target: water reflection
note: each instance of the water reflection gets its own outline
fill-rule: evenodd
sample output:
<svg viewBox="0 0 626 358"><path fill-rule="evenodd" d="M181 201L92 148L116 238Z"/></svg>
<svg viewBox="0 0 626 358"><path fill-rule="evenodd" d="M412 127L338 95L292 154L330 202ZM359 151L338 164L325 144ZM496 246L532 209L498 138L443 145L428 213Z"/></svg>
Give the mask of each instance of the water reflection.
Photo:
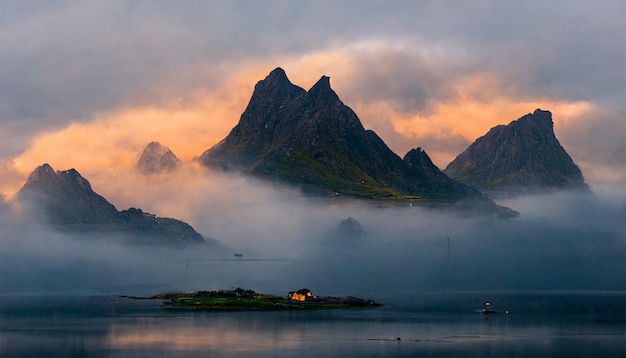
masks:
<svg viewBox="0 0 626 358"><path fill-rule="evenodd" d="M262 351L276 349L286 349L296 347L296 342L306 339L306 330L303 326L294 329L282 324L275 324L270 315L254 313L202 313L198 312L180 316L143 319L135 319L128 321L111 323L107 337L107 341L110 346L119 349L153 348L157 346L167 350L203 351L216 350L225 352L232 351ZM140 326L141 330L136 329Z"/></svg>
<svg viewBox="0 0 626 358"><path fill-rule="evenodd" d="M494 302L508 302L511 314L492 314L487 321L480 309L483 296L463 294L412 298L404 302L395 302L383 309L305 312L203 312L165 310L156 302L105 297L83 298L0 297L0 357L65 357L69 356L124 357L143 357L164 356L171 357L210 356L235 357L270 356L277 357L360 356L410 356L421 355L446 357L487 356L609 356L622 357L626 355L626 295L580 296L491 296Z"/></svg>

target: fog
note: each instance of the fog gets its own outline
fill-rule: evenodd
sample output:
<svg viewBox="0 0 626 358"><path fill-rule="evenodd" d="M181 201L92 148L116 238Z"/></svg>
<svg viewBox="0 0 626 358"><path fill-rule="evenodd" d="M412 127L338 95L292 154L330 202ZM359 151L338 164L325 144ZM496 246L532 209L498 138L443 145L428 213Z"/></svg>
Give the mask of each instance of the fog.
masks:
<svg viewBox="0 0 626 358"><path fill-rule="evenodd" d="M440 210L405 206L385 206L342 198L322 199L303 196L296 189L230 174L214 173L189 165L172 174L144 176L132 171L123 174L89 173L93 189L104 196L120 210L133 206L163 216L185 220L206 237L218 240L216 245L178 249L125 244L113 237L60 233L46 226L39 218L23 215L15 205L0 205L0 293L5 294L106 294L149 295L172 290L195 290L240 287L279 295L304 286L319 294L364 296L374 298L425 292L493 290L626 290L626 222L626 196L622 193L596 191L592 194L565 192L501 200L503 204L520 211L521 217L516 219L464 218ZM360 236L343 236L338 230L338 224L349 216L358 219L366 233ZM233 257L235 252L243 254L242 258Z"/></svg>

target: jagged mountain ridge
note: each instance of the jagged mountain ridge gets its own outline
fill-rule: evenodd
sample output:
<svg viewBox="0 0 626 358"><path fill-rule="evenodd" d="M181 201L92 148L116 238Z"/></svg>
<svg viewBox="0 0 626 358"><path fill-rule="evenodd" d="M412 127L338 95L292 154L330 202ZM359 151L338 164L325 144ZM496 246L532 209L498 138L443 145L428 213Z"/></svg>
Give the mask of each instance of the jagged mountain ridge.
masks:
<svg viewBox="0 0 626 358"><path fill-rule="evenodd" d="M419 201L458 203L465 201L473 201L495 208L495 204L477 191L451 179L436 167L421 148L415 149L402 159L392 151L375 132L364 128L355 112L343 103L331 88L329 77L324 76L308 91L291 84L282 68L276 68L264 79L257 83L249 103L240 120L227 137L200 156L200 162L206 166L238 170L264 177L299 185L307 190L370 198L413 199Z"/></svg>
<svg viewBox="0 0 626 358"><path fill-rule="evenodd" d="M507 125L499 125L492 128L483 136L479 138L453 160L443 171L453 178L482 190L511 192L564 189L587 189L581 171L559 142L554 133L552 116L551 112L538 109L531 114L527 114Z"/></svg>
<svg viewBox="0 0 626 358"><path fill-rule="evenodd" d="M204 243L205 239L188 224L179 220L168 218L162 218L135 208L119 211L103 197L92 190L90 183L74 169L62 171L56 171L47 163L38 167L32 172L24 185L16 195L17 200L22 203L34 213L42 214L49 223L59 228L72 231L117 233L126 234L142 242L170 245L182 245L192 243Z"/></svg>
<svg viewBox="0 0 626 358"><path fill-rule="evenodd" d="M158 142L153 141L148 144L142 153L136 165L137 169L138 169L145 174L156 174L173 170L180 164L180 159L167 147L162 145Z"/></svg>

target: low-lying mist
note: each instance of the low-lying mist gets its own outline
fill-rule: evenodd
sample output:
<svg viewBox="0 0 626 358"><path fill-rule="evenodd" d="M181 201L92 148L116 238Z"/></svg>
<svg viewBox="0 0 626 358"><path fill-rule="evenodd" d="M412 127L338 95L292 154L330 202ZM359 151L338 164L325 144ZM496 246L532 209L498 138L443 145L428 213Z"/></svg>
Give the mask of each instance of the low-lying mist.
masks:
<svg viewBox="0 0 626 358"><path fill-rule="evenodd" d="M480 218L463 218L438 210L406 206L382 207L358 201L315 199L303 196L293 189L231 174L215 173L191 166L172 174L144 176L130 171L124 175L101 173L85 175L95 190L121 209L135 206L149 212L186 221L206 237L217 239L219 245L178 249L125 244L116 238L56 232L37 220L16 213L10 205L2 208L0 236L0 293L107 294L147 295L174 290L193 290L237 287L278 294L305 287L319 294L378 297L426 292L484 290L626 290L626 196L613 193L579 193L565 192L509 199L500 203L522 212L520 218L508 220ZM343 236L338 229L339 222L349 217L358 219L366 233L360 236Z"/></svg>

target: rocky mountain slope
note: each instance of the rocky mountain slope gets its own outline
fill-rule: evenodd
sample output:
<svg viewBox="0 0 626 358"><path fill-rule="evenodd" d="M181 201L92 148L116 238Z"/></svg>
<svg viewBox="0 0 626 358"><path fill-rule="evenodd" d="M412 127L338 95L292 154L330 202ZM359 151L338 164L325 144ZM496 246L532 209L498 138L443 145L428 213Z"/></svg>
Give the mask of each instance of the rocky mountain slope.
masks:
<svg viewBox="0 0 626 358"><path fill-rule="evenodd" d="M566 189L583 189L587 188L580 170L559 142L554 134L552 116L550 112L537 109L534 113L526 115L506 125L500 125L493 128L486 134L479 138L447 166L444 172L453 178L481 190L494 191L528 191Z"/></svg>
<svg viewBox="0 0 626 358"><path fill-rule="evenodd" d="M197 232L188 224L178 220L167 218L162 218L135 208L119 211L103 197L93 191L89 182L74 169L63 171L54 171L50 165L44 164L35 169L30 175L27 181L17 194L17 200L33 215L42 215L47 222L58 228L73 231L120 234L135 242L152 243L179 246L194 243L205 243L203 236Z"/></svg>
<svg viewBox="0 0 626 358"><path fill-rule="evenodd" d="M138 169L145 174L154 174L173 170L180 164L180 159L168 148L162 145L158 142L151 142L146 147L142 153L136 165L137 169Z"/></svg>
<svg viewBox="0 0 626 358"><path fill-rule="evenodd" d="M308 192L388 200L412 200L416 202L445 203L471 207L511 216L512 211L497 206L489 199L474 189L451 179L436 167L420 147L411 151L403 159L390 150L384 142L373 131L364 129L356 113L342 102L330 86L330 78L324 76L308 91L292 84L282 69L278 68L256 84L252 97L239 122L227 137L200 156L201 163L207 166L241 171L273 180L298 185Z"/></svg>

